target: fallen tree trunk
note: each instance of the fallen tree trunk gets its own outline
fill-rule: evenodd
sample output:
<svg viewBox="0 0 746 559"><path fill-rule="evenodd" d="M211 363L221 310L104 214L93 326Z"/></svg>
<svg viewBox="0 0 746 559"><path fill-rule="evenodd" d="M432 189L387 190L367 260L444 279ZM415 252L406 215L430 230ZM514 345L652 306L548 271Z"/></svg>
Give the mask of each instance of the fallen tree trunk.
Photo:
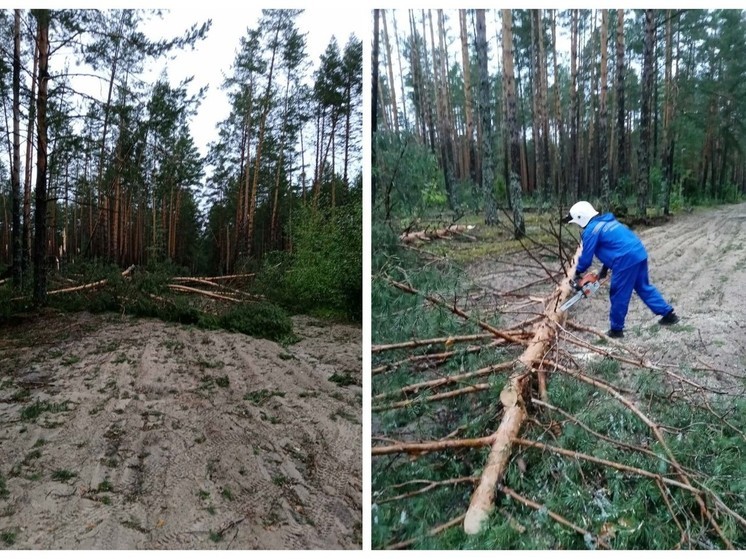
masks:
<svg viewBox="0 0 746 559"><path fill-rule="evenodd" d="M411 243L417 241L430 241L438 239L447 238L452 234L462 234L466 231L474 229L474 226L470 225L458 225L454 224L447 227L439 229L427 230L427 229L420 231L403 233L400 237L400 240L404 243Z"/></svg>
<svg viewBox="0 0 746 559"><path fill-rule="evenodd" d="M239 303L243 302L238 299L224 295L220 295L207 291L185 286L173 284L166 285L172 290L197 294L216 299Z"/></svg>
<svg viewBox="0 0 746 559"><path fill-rule="evenodd" d="M562 282L549 299L545 309L545 318L536 327L534 337L518 360L519 364L501 393L500 398L504 411L501 423L493 436L494 440L489 456L478 486L472 496L464 521L464 531L468 534L476 534L480 532L485 522L494 508L494 500L497 484L501 482L511 453L513 441L517 436L527 416L526 402L530 402L530 380L534 371L534 361L539 360L546 354L553 339L554 325L564 321L565 313L559 310L560 303L571 294L570 278L574 276L576 263L581 251L579 246L567 275L568 281Z"/></svg>
<svg viewBox="0 0 746 559"><path fill-rule="evenodd" d="M259 299L262 297L239 290L205 279L194 277L174 277L171 281L187 283L197 283L201 285L204 285L218 289L226 290L231 293L249 298Z"/></svg>
<svg viewBox="0 0 746 559"><path fill-rule="evenodd" d="M257 274L249 273L251 274L240 274L220 276L209 276L211 277L197 276L191 277L187 276L173 277L172 280L177 281L190 281L199 280L214 281L236 279L253 277Z"/></svg>
<svg viewBox="0 0 746 559"><path fill-rule="evenodd" d="M75 292L83 290L92 289L96 287L99 287L108 283L108 279L101 280L83 285L68 288L64 288L51 291L47 292L48 295L64 293L68 293ZM136 266L132 265L120 274L124 277L128 276L133 270Z"/></svg>

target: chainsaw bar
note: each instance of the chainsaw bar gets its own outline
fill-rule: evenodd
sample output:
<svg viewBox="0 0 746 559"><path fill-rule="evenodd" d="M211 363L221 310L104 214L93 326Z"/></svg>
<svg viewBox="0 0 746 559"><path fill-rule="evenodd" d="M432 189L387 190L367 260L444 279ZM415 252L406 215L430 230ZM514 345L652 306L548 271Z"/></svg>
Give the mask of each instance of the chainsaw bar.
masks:
<svg viewBox="0 0 746 559"><path fill-rule="evenodd" d="M561 311L566 311L581 299L584 298L584 294L582 291L578 291L577 293L567 300L563 304L560 308Z"/></svg>
<svg viewBox="0 0 746 559"><path fill-rule="evenodd" d="M577 293L567 300L560 308L561 311L566 311L580 300L584 298L587 298L598 291L600 287L600 283L597 279L596 281L588 282L583 285L579 288Z"/></svg>

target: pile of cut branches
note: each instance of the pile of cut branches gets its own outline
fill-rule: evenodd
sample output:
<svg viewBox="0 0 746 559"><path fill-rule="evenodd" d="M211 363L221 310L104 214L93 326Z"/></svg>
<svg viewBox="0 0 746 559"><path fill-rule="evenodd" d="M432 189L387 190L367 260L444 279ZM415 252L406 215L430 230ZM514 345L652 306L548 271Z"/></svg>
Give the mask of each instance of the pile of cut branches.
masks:
<svg viewBox="0 0 746 559"><path fill-rule="evenodd" d="M478 296L463 278L447 286L427 276L423 262L380 266L373 280L373 469L373 544L378 548L724 548L746 547L746 515L742 459L734 449L744 448L744 414L733 413L721 387L708 386L675 366L663 366L592 329L570 321L558 308L570 293L568 278L573 276L576 256L569 259L558 237L558 248L527 244L524 259L536 262L535 279L499 292L485 289ZM491 300L487 319L473 301ZM529 291L555 282L551 292L532 296Z"/></svg>

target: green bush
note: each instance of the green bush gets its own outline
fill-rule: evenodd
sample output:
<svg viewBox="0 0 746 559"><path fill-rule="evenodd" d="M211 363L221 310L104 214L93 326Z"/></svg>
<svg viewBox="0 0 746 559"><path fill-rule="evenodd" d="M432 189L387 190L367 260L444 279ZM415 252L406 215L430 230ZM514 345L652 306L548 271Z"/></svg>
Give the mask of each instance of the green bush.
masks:
<svg viewBox="0 0 746 559"><path fill-rule="evenodd" d="M317 210L303 208L294 224L293 235L293 254L276 253L266 258L257 280L258 288L271 298L292 311L353 320L360 320L362 316L362 204L360 198L354 202L334 209Z"/></svg>
<svg viewBox="0 0 746 559"><path fill-rule="evenodd" d="M243 333L247 335L269 339L275 341L284 341L292 337L293 327L291 319L283 309L271 303L265 302L260 302L240 305L232 308L219 318L219 325L227 330Z"/></svg>

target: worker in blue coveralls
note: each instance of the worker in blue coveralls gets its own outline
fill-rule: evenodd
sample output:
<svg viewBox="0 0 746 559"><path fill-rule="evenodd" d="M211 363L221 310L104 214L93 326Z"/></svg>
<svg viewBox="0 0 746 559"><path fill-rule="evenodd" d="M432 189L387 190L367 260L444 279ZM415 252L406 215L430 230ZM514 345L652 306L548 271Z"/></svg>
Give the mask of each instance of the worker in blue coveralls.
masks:
<svg viewBox="0 0 746 559"><path fill-rule="evenodd" d="M654 314L662 316L658 323L662 325L675 325L679 320L672 307L649 280L648 273L648 255L640 239L626 226L615 219L612 213L599 214L588 201L579 201L571 207L568 215L563 219L563 223L574 223L582 227L582 251L576 267L576 279L586 271L592 263L594 256L600 260L603 265L598 279L605 278L609 270L613 271L610 288L610 329L606 335L615 338L624 337L624 325L633 289Z"/></svg>

